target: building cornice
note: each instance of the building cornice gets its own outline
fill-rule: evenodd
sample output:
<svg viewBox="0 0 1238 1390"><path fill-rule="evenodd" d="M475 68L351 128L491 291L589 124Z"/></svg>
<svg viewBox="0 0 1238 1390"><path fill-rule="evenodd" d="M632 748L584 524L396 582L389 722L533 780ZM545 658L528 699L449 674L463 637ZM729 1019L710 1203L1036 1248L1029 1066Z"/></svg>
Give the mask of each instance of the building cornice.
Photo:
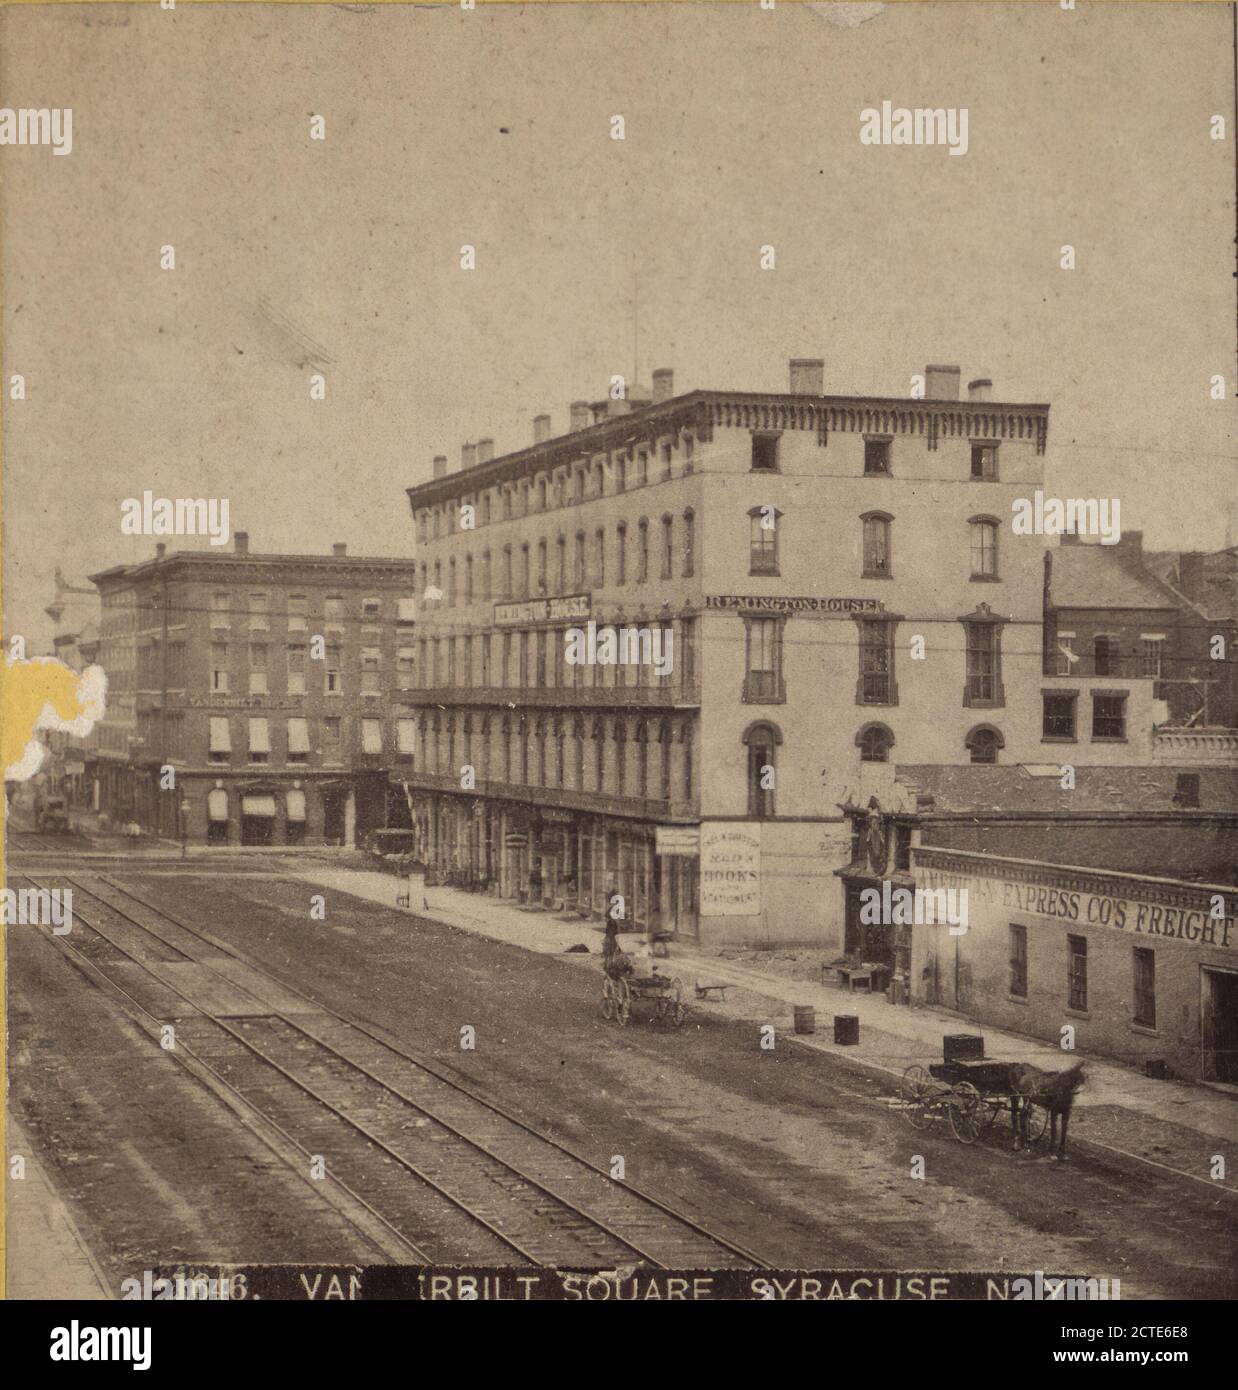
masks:
<svg viewBox="0 0 1238 1390"><path fill-rule="evenodd" d="M922 437L931 451L943 437L989 441L1020 440L1035 443L1037 453L1044 453L1050 406L1039 402L1030 404L849 396L819 396L702 390L647 406L406 489L413 510L465 493L475 492L543 470L656 441L669 434L690 429L698 439L708 442L715 427L777 432L812 429L823 448L832 432Z"/></svg>

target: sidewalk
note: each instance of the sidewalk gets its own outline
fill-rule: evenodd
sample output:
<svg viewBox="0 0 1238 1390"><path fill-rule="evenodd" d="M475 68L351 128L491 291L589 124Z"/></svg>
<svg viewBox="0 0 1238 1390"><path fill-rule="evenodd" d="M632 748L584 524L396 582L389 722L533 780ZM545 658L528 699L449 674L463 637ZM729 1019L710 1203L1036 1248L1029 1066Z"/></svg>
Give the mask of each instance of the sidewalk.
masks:
<svg viewBox="0 0 1238 1390"><path fill-rule="evenodd" d="M833 986L798 980L673 942L670 956L659 968L681 978L692 1009L759 1024L774 1024L779 1035L890 1077L892 1096L906 1066L941 1061L943 1034L983 1031L986 1057L1024 1061L1053 1070L1064 1066L1063 1053L1035 1039L974 1024L944 1009L890 1005L880 994L851 993ZM1209 1087L1149 1079L1134 1070L1098 1057L1087 1057L1087 1083L1077 1099L1069 1133L1072 1140L1238 1194L1238 1097ZM425 916L459 929L594 968L602 934L598 923L520 908L507 901L442 887L427 889ZM308 881L393 908L405 881L381 872L301 862L287 871ZM859 1045L842 1047L832 1043L834 1015L853 1014L861 1021ZM819 1033L795 1036L791 1031L795 1005L814 1007ZM695 1000L692 989L697 980L731 984L726 1002ZM1213 1180L1209 1172L1215 1154L1224 1154L1227 1177ZM583 944L589 952L565 954Z"/></svg>
<svg viewBox="0 0 1238 1390"><path fill-rule="evenodd" d="M22 1128L10 1112L6 1121L8 1155L23 1155L25 1162L25 1178L6 1181L6 1299L11 1300L103 1300L111 1298L104 1276L88 1250L62 1201L55 1193Z"/></svg>

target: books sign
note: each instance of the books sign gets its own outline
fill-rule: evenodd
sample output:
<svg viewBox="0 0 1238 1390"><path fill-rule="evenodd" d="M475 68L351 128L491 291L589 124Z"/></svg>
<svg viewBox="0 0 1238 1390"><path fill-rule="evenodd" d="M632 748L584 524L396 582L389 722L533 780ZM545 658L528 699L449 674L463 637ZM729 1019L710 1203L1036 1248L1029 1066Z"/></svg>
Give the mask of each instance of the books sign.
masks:
<svg viewBox="0 0 1238 1390"><path fill-rule="evenodd" d="M760 871L761 859L761 822L703 822L700 828L700 916L755 916L761 911Z"/></svg>

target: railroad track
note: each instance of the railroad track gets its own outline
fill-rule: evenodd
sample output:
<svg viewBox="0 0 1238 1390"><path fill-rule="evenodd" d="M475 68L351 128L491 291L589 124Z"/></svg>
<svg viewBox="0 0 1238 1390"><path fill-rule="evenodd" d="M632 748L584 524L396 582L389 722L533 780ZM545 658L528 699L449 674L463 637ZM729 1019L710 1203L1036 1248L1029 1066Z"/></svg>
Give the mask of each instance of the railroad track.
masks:
<svg viewBox="0 0 1238 1390"><path fill-rule="evenodd" d="M68 853L90 848L90 842L73 833L61 835L37 831L15 829L10 826L5 831L5 844L8 851L16 851Z"/></svg>
<svg viewBox="0 0 1238 1390"><path fill-rule="evenodd" d="M667 1268L761 1268L768 1262L589 1160L368 1027L346 1019L106 876L64 879L74 890L74 931L54 941L116 989L159 1028L173 1022L178 1045L304 1154L329 1156L330 1177L397 1236L417 1262L609 1269L637 1264Z"/></svg>

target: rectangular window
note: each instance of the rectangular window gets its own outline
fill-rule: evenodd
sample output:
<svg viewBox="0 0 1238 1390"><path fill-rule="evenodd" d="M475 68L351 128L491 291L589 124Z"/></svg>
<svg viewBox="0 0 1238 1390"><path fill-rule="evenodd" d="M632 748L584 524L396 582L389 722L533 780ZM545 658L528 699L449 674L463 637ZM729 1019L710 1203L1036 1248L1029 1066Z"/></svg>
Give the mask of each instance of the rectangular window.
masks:
<svg viewBox="0 0 1238 1390"><path fill-rule="evenodd" d="M416 621L416 597L406 596L397 599L397 621L401 623L407 623Z"/></svg>
<svg viewBox="0 0 1238 1390"><path fill-rule="evenodd" d="M1126 736L1125 725L1126 696L1122 693L1108 693L1094 692L1092 698L1092 738L1096 740L1124 740Z"/></svg>
<svg viewBox="0 0 1238 1390"><path fill-rule="evenodd" d="M249 629L265 629L269 627L268 608L268 595L264 593L254 593L249 595Z"/></svg>
<svg viewBox="0 0 1238 1390"><path fill-rule="evenodd" d="M341 649L337 646L326 648L324 690L325 694L342 694L341 659Z"/></svg>
<svg viewBox="0 0 1238 1390"><path fill-rule="evenodd" d="M1134 985L1134 1006L1133 1021L1137 1024L1150 1028L1156 1027L1155 976L1155 950L1136 946L1133 950Z"/></svg>
<svg viewBox="0 0 1238 1390"><path fill-rule="evenodd" d="M749 514L750 520L750 575L778 576L779 572L778 545L778 525L780 513L773 506L763 505L752 509Z"/></svg>
<svg viewBox="0 0 1238 1390"><path fill-rule="evenodd" d="M686 618L681 621L676 656L681 678L682 687L685 692L691 692L696 683L696 619Z"/></svg>
<svg viewBox="0 0 1238 1390"><path fill-rule="evenodd" d="M763 701L782 699L781 664L781 620L772 618L751 618L747 624L747 675L744 698L749 701Z"/></svg>
<svg viewBox="0 0 1238 1390"><path fill-rule="evenodd" d="M1073 741L1076 737L1076 693L1068 691L1044 691L1042 695L1043 707L1042 730L1042 739L1060 739Z"/></svg>
<svg viewBox="0 0 1238 1390"><path fill-rule="evenodd" d="M1027 929L1025 925L1017 924L1009 924L1009 932L1010 966L1009 993L1017 998L1027 998L1028 989Z"/></svg>
<svg viewBox="0 0 1238 1390"><path fill-rule="evenodd" d="M860 704L893 704L894 674L893 623L864 621L860 625Z"/></svg>
<svg viewBox="0 0 1238 1390"><path fill-rule="evenodd" d="M342 734L342 720L338 717L327 717L322 720L323 729L324 759L335 760L339 758Z"/></svg>
<svg viewBox="0 0 1238 1390"><path fill-rule="evenodd" d="M1054 656L1054 674L1061 676L1070 676L1077 659L1074 648L1074 643L1076 634L1072 631L1058 631L1057 636L1057 646Z"/></svg>
<svg viewBox="0 0 1238 1390"><path fill-rule="evenodd" d="M362 753L370 755L382 753L382 721L378 719L366 718L361 720L362 728Z"/></svg>
<svg viewBox="0 0 1238 1390"><path fill-rule="evenodd" d="M999 634L997 624L988 622L966 623L967 659L966 704L999 704L1002 697L1000 667Z"/></svg>
<svg viewBox="0 0 1238 1390"><path fill-rule="evenodd" d="M667 481L671 480L673 471L673 451L671 443L665 443L662 447L662 481Z"/></svg>
<svg viewBox="0 0 1238 1390"><path fill-rule="evenodd" d="M891 471L891 441L883 439L866 439L864 446L864 472L865 476L880 475L888 476Z"/></svg>
<svg viewBox="0 0 1238 1390"><path fill-rule="evenodd" d="M1120 648L1118 638L1104 633L1094 637L1094 659L1093 666L1094 674L1098 676L1118 675L1120 660Z"/></svg>
<svg viewBox="0 0 1238 1390"><path fill-rule="evenodd" d="M293 717L288 720L287 727L288 749L288 763L304 763L308 761L310 750L308 727L308 720L302 717Z"/></svg>
<svg viewBox="0 0 1238 1390"><path fill-rule="evenodd" d="M868 577L891 577L891 539L889 518L880 516L868 516L863 519L863 576Z"/></svg>
<svg viewBox="0 0 1238 1390"><path fill-rule="evenodd" d="M308 603L307 595L293 594L288 597L288 607L287 626L289 631L307 631Z"/></svg>
<svg viewBox="0 0 1238 1390"><path fill-rule="evenodd" d="M264 717L251 717L248 722L249 726L248 734L249 758L250 763L268 763L270 751L268 719Z"/></svg>
<svg viewBox="0 0 1238 1390"><path fill-rule="evenodd" d="M212 594L210 624L211 628L228 628L230 624L230 594L225 591L217 591Z"/></svg>
<svg viewBox="0 0 1238 1390"><path fill-rule="evenodd" d="M410 690L415 688L416 650L413 645L404 645L397 648L396 664L397 674L397 686L399 690Z"/></svg>
<svg viewBox="0 0 1238 1390"><path fill-rule="evenodd" d="M252 642L249 647L249 673L248 692L252 695L264 695L268 693L268 683L267 660L268 650L266 644Z"/></svg>
<svg viewBox="0 0 1238 1390"><path fill-rule="evenodd" d="M1068 992L1067 1007L1080 1012L1086 1012L1088 1005L1087 982L1087 941L1085 937L1073 935L1067 935L1067 978Z"/></svg>
<svg viewBox="0 0 1238 1390"><path fill-rule="evenodd" d="M226 763L230 761L231 749L229 719L225 716L212 716L210 720L209 733L209 754L211 763Z"/></svg>
<svg viewBox="0 0 1238 1390"><path fill-rule="evenodd" d="M997 447L989 444L972 444L971 449L971 479L976 480L995 480L997 476Z"/></svg>
<svg viewBox="0 0 1238 1390"><path fill-rule="evenodd" d="M754 433L752 437L751 466L752 471L778 471L779 439L778 434L766 434Z"/></svg>
<svg viewBox="0 0 1238 1390"><path fill-rule="evenodd" d="M211 647L211 679L210 688L212 692L224 694L229 692L228 649L225 643L213 643Z"/></svg>
<svg viewBox="0 0 1238 1390"><path fill-rule="evenodd" d="M1151 636L1145 635L1140 638L1139 675L1146 678L1160 679L1163 675L1163 655L1165 647L1165 640L1163 636Z"/></svg>
<svg viewBox="0 0 1238 1390"><path fill-rule="evenodd" d="M376 621L381 617L382 607L381 597L370 596L362 599L362 616L365 621Z"/></svg>
<svg viewBox="0 0 1238 1390"><path fill-rule="evenodd" d="M287 651L287 694L292 695L304 695L306 691L306 648L302 646L290 646Z"/></svg>
<svg viewBox="0 0 1238 1390"><path fill-rule="evenodd" d="M970 528L971 550L971 573L973 578L996 579L998 571L997 558L998 525L994 522L983 520L972 521Z"/></svg>
<svg viewBox="0 0 1238 1390"><path fill-rule="evenodd" d="M412 756L416 749L416 721L411 718L402 718L397 720L397 750L401 755Z"/></svg>
<svg viewBox="0 0 1238 1390"><path fill-rule="evenodd" d="M342 596L327 596L324 600L324 620L327 626L340 626L345 618L345 604Z"/></svg>

